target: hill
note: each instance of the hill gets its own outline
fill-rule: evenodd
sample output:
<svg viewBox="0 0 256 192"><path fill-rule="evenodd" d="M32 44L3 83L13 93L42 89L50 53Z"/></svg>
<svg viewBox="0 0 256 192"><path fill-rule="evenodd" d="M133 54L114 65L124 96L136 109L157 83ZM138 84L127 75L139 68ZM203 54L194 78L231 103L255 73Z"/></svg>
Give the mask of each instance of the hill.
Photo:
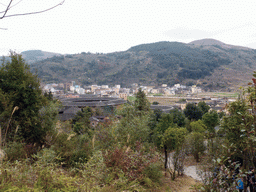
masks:
<svg viewBox="0 0 256 192"><path fill-rule="evenodd" d="M229 45L213 39L203 39L186 44L178 42L159 42L139 45L132 47L126 51L103 54L95 54L82 52L81 54L59 55L32 63L31 66L32 70L37 72L40 78L45 82L65 82L73 80L85 85L94 84L107 84L111 85L118 84L129 88L132 83L138 83L142 85L160 85L164 83L170 86L176 83L189 85L196 84L207 90L226 90L236 89L239 85L244 85L251 79L253 71L256 70L256 50L248 48Z"/></svg>
<svg viewBox="0 0 256 192"><path fill-rule="evenodd" d="M21 54L25 60L29 63L35 62L49 58L55 56L60 56L61 54L49 52L47 52L40 50L29 50L27 51L21 52Z"/></svg>

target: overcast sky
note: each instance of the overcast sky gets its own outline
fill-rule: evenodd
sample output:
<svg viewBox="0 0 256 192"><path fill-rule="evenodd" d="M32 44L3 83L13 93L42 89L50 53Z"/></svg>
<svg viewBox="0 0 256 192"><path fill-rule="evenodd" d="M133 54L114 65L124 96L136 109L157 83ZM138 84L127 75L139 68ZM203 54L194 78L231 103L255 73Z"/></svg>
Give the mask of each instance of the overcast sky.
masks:
<svg viewBox="0 0 256 192"><path fill-rule="evenodd" d="M45 51L67 54L86 52L98 53L106 53L118 51L124 51L136 45L161 41L175 41L187 43L196 40L206 38L213 38L228 44L250 47L256 49L256 0L66 0L64 4L50 11L41 14L26 16L3 18L0 22L0 28L7 28L7 30L0 30L0 55L7 55L10 49L20 53L21 51L39 49ZM38 11L53 6L63 0L24 0L9 10L7 15L34 11ZM3 10L10 0L0 0L0 10ZM21 0L13 0L13 6Z"/></svg>

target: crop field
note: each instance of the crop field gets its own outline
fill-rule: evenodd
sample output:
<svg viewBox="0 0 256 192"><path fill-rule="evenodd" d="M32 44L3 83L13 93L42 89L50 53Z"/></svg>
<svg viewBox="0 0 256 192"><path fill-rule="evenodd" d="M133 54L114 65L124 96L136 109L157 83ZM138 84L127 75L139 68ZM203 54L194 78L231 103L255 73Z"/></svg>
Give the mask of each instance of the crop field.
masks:
<svg viewBox="0 0 256 192"><path fill-rule="evenodd" d="M157 102L160 104L158 105L171 105L179 101L181 99L177 97L178 98L172 97L173 98L169 97L147 97L147 98L150 103Z"/></svg>
<svg viewBox="0 0 256 192"><path fill-rule="evenodd" d="M151 96L147 97L148 101L152 104L154 102L158 102L160 106L161 105L172 105L175 103L179 102L183 100L190 99L195 99L195 102L197 102L201 101L201 98L227 98L234 99L238 98L239 93L237 92L203 92L205 93L201 93L191 96L179 95L175 95L170 97L164 96Z"/></svg>
<svg viewBox="0 0 256 192"><path fill-rule="evenodd" d="M206 92L198 94L198 97L222 97L233 98L237 98L239 94L238 92Z"/></svg>

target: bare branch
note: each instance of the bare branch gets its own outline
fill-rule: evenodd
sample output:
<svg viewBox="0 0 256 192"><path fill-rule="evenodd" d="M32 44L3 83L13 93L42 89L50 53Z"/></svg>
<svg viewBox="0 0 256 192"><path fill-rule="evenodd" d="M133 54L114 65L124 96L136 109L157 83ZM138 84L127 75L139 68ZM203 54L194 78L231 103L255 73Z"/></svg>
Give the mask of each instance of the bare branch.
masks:
<svg viewBox="0 0 256 192"><path fill-rule="evenodd" d="M41 13L46 12L57 7L58 6L62 5L65 1L66 0L64 0L56 5L47 9L41 11L33 12L26 13L16 14L10 15L6 15L7 11L11 8L10 5L12 1L12 0L10 2L10 3L5 11L4 10L4 15L1 17L0 18L1 19L9 17L20 16L28 15L37 14ZM20 1L16 4L14 6L21 2L22 0Z"/></svg>
<svg viewBox="0 0 256 192"><path fill-rule="evenodd" d="M22 1L24 0L21 0L15 4L11 6L10 6L8 10L9 10L18 4ZM5 11L1 11L0 13L4 13L6 10ZM1 3L0 4L2 4L2 5L7 6L5 5Z"/></svg>
<svg viewBox="0 0 256 192"><path fill-rule="evenodd" d="M1 17L0 18L1 19L3 19L4 18L6 14L9 9L10 6L12 2L12 0L10 0L10 2L5 11L3 16Z"/></svg>

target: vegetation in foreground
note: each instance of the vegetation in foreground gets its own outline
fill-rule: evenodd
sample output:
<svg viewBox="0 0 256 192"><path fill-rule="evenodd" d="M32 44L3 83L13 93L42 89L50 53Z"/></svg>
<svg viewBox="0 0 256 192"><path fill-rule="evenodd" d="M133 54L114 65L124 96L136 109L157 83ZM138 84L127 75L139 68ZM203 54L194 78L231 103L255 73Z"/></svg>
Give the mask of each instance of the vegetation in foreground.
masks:
<svg viewBox="0 0 256 192"><path fill-rule="evenodd" d="M255 147L256 142L255 117L255 100L256 90L254 84L250 84L237 101L230 104L227 115L213 111L209 111L210 107L203 102L196 104L187 104L185 111L172 110L168 113L150 110L150 105L141 89L136 95L134 101L113 112L108 122L94 126L90 125L90 117L94 114L99 114L103 113L101 109L84 108L73 120L60 123L57 119L58 110L61 104L49 94L42 94L39 85L39 80L37 76L32 74L22 58L18 55L12 53L10 62L4 62L0 70L0 101L1 149L0 190L5 191L129 191L171 191L177 189L173 186L176 180L184 174L184 164L188 155L192 155L197 162L205 162L201 172L203 181L201 185L195 185L193 190L202 191L219 191L223 189L235 192L238 179L242 178L245 184L249 166L255 167ZM166 178L173 182L166 184Z"/></svg>

